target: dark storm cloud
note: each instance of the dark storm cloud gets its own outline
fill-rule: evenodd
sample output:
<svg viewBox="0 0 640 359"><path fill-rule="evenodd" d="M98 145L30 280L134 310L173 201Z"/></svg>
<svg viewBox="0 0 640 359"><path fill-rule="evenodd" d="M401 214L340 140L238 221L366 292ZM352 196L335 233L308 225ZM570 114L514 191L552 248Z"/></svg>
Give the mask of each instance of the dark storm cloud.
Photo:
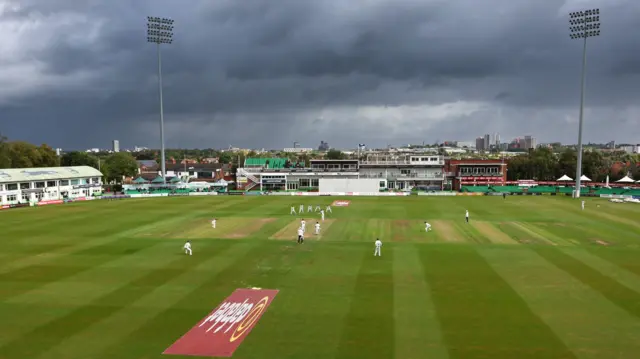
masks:
<svg viewBox="0 0 640 359"><path fill-rule="evenodd" d="M603 36L589 42L588 105L598 107L595 131L608 128L605 122L618 118L622 126L630 127L627 118L636 112L629 110L620 116L620 109L635 105L640 43L631 34L637 32L640 6L633 1L588 2L582 5L543 1L489 0L479 5L472 1L363 0L359 2L290 0L210 1L145 1L127 2L26 0L15 3L21 6L0 15L0 25L7 21L28 22L40 16L43 24L67 17L76 21L50 27L52 41L24 54L24 59L36 59L42 64L35 76L51 77L46 86L33 85L0 101L0 129L11 136L68 147L105 145L113 137L131 145L154 145L158 107L155 46L145 42L146 15L171 16L176 20L174 45L163 47L163 75L166 118L168 143L205 147L221 143L281 147L291 138L313 145L323 138L339 146L371 140L383 142L432 141L441 136L468 140L485 131L517 134L526 130L540 138L574 140L571 117L575 115L578 97L581 43L569 40L566 12L586 6L603 6ZM395 121L381 121L388 105L402 112ZM545 121L564 123L561 130L549 131ZM403 126L422 129L426 132L393 129L401 121ZM495 112L502 107L508 119L498 119ZM51 84L63 78L74 80L57 87ZM38 39L24 36L25 45ZM636 129L624 133L640 137ZM460 102L483 104L463 106ZM529 126L534 119L540 126Z"/></svg>

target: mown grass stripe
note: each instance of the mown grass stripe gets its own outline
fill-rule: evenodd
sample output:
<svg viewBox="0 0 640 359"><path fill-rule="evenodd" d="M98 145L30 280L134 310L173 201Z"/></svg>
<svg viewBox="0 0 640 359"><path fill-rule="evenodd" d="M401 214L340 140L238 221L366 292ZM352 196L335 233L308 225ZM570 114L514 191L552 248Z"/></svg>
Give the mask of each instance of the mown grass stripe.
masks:
<svg viewBox="0 0 640 359"><path fill-rule="evenodd" d="M635 274L640 277L640 262L638 259L638 251L626 249L627 248L587 248L591 253L605 260L629 271L630 272Z"/></svg>
<svg viewBox="0 0 640 359"><path fill-rule="evenodd" d="M423 275L423 271L416 246L410 245L395 247L393 264L394 282L395 353L395 358L412 359L448 359L448 352L443 340L440 325L433 302L430 296L430 289L426 280Z"/></svg>
<svg viewBox="0 0 640 359"><path fill-rule="evenodd" d="M563 252L605 275L617 281L621 284L631 289L640 294L640 278L633 273L598 256L591 253L583 248L564 249Z"/></svg>
<svg viewBox="0 0 640 359"><path fill-rule="evenodd" d="M11 287L5 286L0 287L0 302L37 289L49 283L60 281L78 274L91 270L96 267L112 261L121 260L126 256L131 256L155 246L148 243L133 242L125 239L122 239L113 243L102 244L97 247L90 247L77 252L78 255L96 253L108 253L117 245L118 253L109 253L113 255L96 256L92 262L80 265L69 265L65 262L71 261L69 257L58 257L46 264L33 265L25 268L15 269L11 271L0 274L0 283L15 283L16 285Z"/></svg>
<svg viewBox="0 0 640 359"><path fill-rule="evenodd" d="M525 300L527 304L549 327L576 356L581 359L624 358L634 358L640 350L640 321L626 312L574 277L558 268L531 250L513 249L504 247L498 248L480 248L481 254L498 274L507 281L516 292Z"/></svg>
<svg viewBox="0 0 640 359"><path fill-rule="evenodd" d="M558 267L576 278L600 293L614 303L636 317L640 318L640 294L634 291L601 273L578 260L556 249L548 247L547 248L539 247L535 249L537 253Z"/></svg>
<svg viewBox="0 0 640 359"><path fill-rule="evenodd" d="M482 235L473 227L471 223L461 222L454 222L454 225L458 230L461 233L465 236L468 242L472 243L485 244L490 243L490 241Z"/></svg>
<svg viewBox="0 0 640 359"><path fill-rule="evenodd" d="M519 223L523 226L540 237L552 242L556 245L565 246L574 246L576 243L566 239L551 233L540 226L529 223Z"/></svg>
<svg viewBox="0 0 640 359"><path fill-rule="evenodd" d="M425 246L420 248L420 256L439 318L450 357L463 359L486 358L524 359L529 358L575 358L569 350L529 308L522 298L491 267L475 250L469 247L434 247Z"/></svg>
<svg viewBox="0 0 640 359"><path fill-rule="evenodd" d="M63 316L36 328L4 346L0 347L0 351L9 357L35 357L49 350L66 338L82 331L98 322L107 318L128 305L153 291L157 287L186 272L208 258L204 256L186 256L179 259L177 257L172 261L191 261L180 269L172 268L152 270L115 290L90 302L86 305L82 306Z"/></svg>
<svg viewBox="0 0 640 359"><path fill-rule="evenodd" d="M254 245L240 242L233 243L229 242L222 247L217 247L215 253L197 252L198 260L191 264L191 259L178 261L181 265L190 268L165 283L159 285L147 294L104 320L98 322L67 338L54 347L40 355L39 359L52 359L64 357L66 353L82 349L83 355L88 358L99 357L105 349L125 339L128 335L144 325L161 311L171 308L185 296L189 294L184 285L191 286L200 285L207 280L207 276L198 275L198 268L207 268L209 273L215 273L222 270L240 257L246 254ZM106 338L103 333L113 333Z"/></svg>
<svg viewBox="0 0 640 359"><path fill-rule="evenodd" d="M132 332L123 340L106 348L102 354L102 358L112 358L117 357L121 359L146 357L151 353L160 353L184 334L208 314L225 298L238 288L247 286L242 284L243 281L255 280L255 273L258 263L263 260L265 254L269 253L269 248L275 248L267 242L252 241L253 247L243 255L233 258L231 264L222 270L210 276L198 285L194 285L190 291L172 306L161 311L151 318L143 325ZM122 348L129 348L123 353Z"/></svg>
<svg viewBox="0 0 640 359"><path fill-rule="evenodd" d="M393 264L393 248L382 248L382 257L373 257L373 246L371 246L371 254L364 255L355 285L350 310L343 324L342 334L336 357L338 359L349 359L357 357L366 358L392 358L395 351L395 332L393 314L394 307Z"/></svg>

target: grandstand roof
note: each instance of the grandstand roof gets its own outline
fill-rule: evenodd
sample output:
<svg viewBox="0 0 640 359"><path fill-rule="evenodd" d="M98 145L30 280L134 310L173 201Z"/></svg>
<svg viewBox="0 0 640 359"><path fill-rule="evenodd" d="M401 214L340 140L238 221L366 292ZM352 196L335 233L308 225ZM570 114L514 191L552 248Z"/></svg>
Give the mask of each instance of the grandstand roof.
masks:
<svg viewBox="0 0 640 359"><path fill-rule="evenodd" d="M73 167L58 167L36 168L2 169L0 169L0 183L10 183L21 182L40 181L66 179L93 177L101 177L104 175L95 168L87 166L75 166Z"/></svg>

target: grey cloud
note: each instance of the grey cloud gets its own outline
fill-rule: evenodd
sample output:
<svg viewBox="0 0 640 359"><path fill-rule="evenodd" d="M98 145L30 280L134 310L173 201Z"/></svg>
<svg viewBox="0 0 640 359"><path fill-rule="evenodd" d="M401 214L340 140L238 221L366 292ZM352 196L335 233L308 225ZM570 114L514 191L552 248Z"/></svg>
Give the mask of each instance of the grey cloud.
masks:
<svg viewBox="0 0 640 359"><path fill-rule="evenodd" d="M574 129L563 121L577 114L581 49L579 43L568 38L567 19L558 3L543 1L490 0L478 7L474 1L376 1L374 6L337 0L317 1L287 0L215 1L190 1L188 7L174 1L138 1L134 3L25 0L18 11L0 15L0 22L24 19L35 13L46 15L72 14L106 23L92 43L74 41L73 36L86 36L61 31L58 41L29 55L46 65L43 75L69 76L86 71L96 76L76 88L34 89L0 107L0 130L14 137L66 147L92 147L118 137L123 144L154 145L157 141L158 102L155 46L144 41L146 15L171 16L176 20L175 43L162 49L166 120L173 133L166 133L169 142L195 146L236 143L281 147L294 140L314 144L323 139L340 146L361 142L399 143L449 138L470 139L486 131L517 135L526 131L540 138L574 141ZM640 5L628 0L603 6L603 37L590 40L587 105L593 107L589 126L594 135L631 140L640 134L631 120L638 93L635 77L640 62L635 35ZM424 133L396 129L393 121L372 124L372 115L354 109L362 107L394 107L427 105L432 106L460 101L482 102L496 111L476 111L466 115L451 114L447 121L434 120L441 115L407 113L403 126L424 129ZM629 130L607 136L612 121ZM335 109L335 118L323 118L321 113ZM496 118L497 109L504 109L502 119ZM550 124L565 123L554 128Z"/></svg>

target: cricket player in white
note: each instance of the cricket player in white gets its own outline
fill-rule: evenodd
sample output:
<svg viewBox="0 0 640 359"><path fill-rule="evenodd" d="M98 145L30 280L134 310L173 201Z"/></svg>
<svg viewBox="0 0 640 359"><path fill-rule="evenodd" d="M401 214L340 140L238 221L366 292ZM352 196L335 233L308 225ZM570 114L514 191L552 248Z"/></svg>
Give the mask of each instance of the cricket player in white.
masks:
<svg viewBox="0 0 640 359"><path fill-rule="evenodd" d="M302 213L300 214L304 213L304 205L300 205L299 208L299 213Z"/></svg>
<svg viewBox="0 0 640 359"><path fill-rule="evenodd" d="M211 221L212 227L213 228L215 229L216 227L217 219L215 218Z"/></svg>
<svg viewBox="0 0 640 359"><path fill-rule="evenodd" d="M321 207L318 205L316 205L314 212L318 212L321 211Z"/></svg>
<svg viewBox="0 0 640 359"><path fill-rule="evenodd" d="M467 210L465 210L465 219L466 223L469 223L469 211Z"/></svg>
<svg viewBox="0 0 640 359"><path fill-rule="evenodd" d="M427 222L425 222L425 230L426 232L431 231L431 225Z"/></svg>
<svg viewBox="0 0 640 359"><path fill-rule="evenodd" d="M324 210L321 210L320 212L321 216L321 220L324 221L325 219L325 214Z"/></svg>
<svg viewBox="0 0 640 359"><path fill-rule="evenodd" d="M300 244L304 242L304 232L302 228L303 227L299 227L297 233L298 231L298 236L297 243Z"/></svg>
<svg viewBox="0 0 640 359"><path fill-rule="evenodd" d="M315 225L315 234L318 235L319 235L320 229L320 225L318 221Z"/></svg>
<svg viewBox="0 0 640 359"><path fill-rule="evenodd" d="M306 222L303 218L301 221L301 225L300 227L304 233L306 230Z"/></svg>
<svg viewBox="0 0 640 359"><path fill-rule="evenodd" d="M331 206L327 206L326 208L326 212L332 213L332 211Z"/></svg>
<svg viewBox="0 0 640 359"><path fill-rule="evenodd" d="M308 205L307 210L308 214L309 213L313 212L313 207L312 205Z"/></svg>
<svg viewBox="0 0 640 359"><path fill-rule="evenodd" d="M292 206L290 212L290 214L295 215L296 213L295 208L296 207Z"/></svg>
<svg viewBox="0 0 640 359"><path fill-rule="evenodd" d="M581 209L584 210L585 208L585 202L583 199L581 202Z"/></svg>
<svg viewBox="0 0 640 359"><path fill-rule="evenodd" d="M184 248L185 254L193 255L192 254L192 250L190 241L188 241L184 244Z"/></svg>
<svg viewBox="0 0 640 359"><path fill-rule="evenodd" d="M378 239L376 239L375 243L375 247L374 256L381 256L381 252L382 242Z"/></svg>

